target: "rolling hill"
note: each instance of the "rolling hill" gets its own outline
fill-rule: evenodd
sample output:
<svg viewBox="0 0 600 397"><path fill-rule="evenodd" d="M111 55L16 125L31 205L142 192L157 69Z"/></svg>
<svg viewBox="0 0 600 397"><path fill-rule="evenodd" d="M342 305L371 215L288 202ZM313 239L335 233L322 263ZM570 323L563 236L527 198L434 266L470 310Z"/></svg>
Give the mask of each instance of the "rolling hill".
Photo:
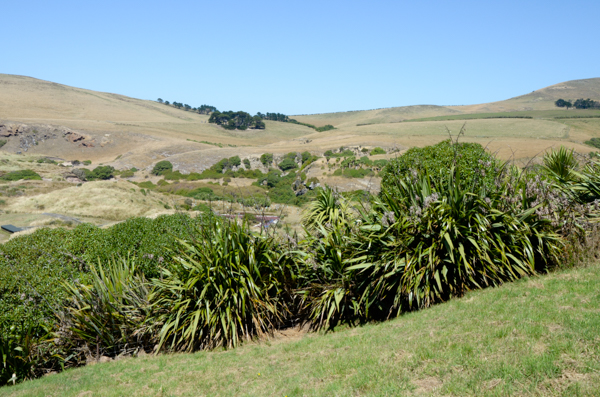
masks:
<svg viewBox="0 0 600 397"><path fill-rule="evenodd" d="M600 99L600 78L570 81L537 90L531 93L498 102L464 106L445 106L423 105L323 114L292 116L299 121L320 126L328 124L335 126L335 130L319 132L301 125L268 121L265 131L229 131L207 122L208 116L185 111L152 101L137 99L115 94L87 90L22 76L0 74L0 135L8 130L13 132L2 150L13 153L26 151L30 154L48 155L68 159L88 159L113 165L118 168L148 168L161 159L168 158L183 172L201 171L222 158L238 153L241 157L259 155L264 152L284 153L293 150L308 150L317 154L342 146L378 146L401 149L431 144L447 138L448 132L457 133L465 122L467 133L463 139L481 143L505 158L528 159L552 147L566 145L583 153L592 149L582 143L592 137L600 137L600 118L575 118L581 116L600 116L600 112L557 109L553 103L557 98L575 99L580 97Z"/></svg>

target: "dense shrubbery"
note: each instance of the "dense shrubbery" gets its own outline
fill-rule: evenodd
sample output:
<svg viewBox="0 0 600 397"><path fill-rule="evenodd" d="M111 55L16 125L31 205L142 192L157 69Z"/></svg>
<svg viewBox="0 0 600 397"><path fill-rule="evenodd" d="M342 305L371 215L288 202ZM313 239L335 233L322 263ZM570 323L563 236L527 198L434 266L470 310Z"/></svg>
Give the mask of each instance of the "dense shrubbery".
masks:
<svg viewBox="0 0 600 397"><path fill-rule="evenodd" d="M278 165L278 166L282 171L286 171L297 168L297 164L293 159L289 158L284 158Z"/></svg>
<svg viewBox="0 0 600 397"><path fill-rule="evenodd" d="M114 168L111 166L100 166L95 168L92 172L91 179L104 180L111 179L114 175ZM87 178L90 179L90 177Z"/></svg>
<svg viewBox="0 0 600 397"><path fill-rule="evenodd" d="M0 246L0 289L2 296L0 303L0 332L5 332L16 320L39 324L43 319L51 319L52 315L48 310L57 305L64 295L56 288L60 281L82 279L88 271L90 264L95 264L98 260L105 262L116 256L126 256L130 254L137 257L137 268L149 277L157 276L160 264L170 263L177 238L187 238L194 220L184 215L162 216L155 219L141 218L133 218L106 229L102 229L88 224L83 224L72 230L56 229L41 229L32 234L13 239Z"/></svg>
<svg viewBox="0 0 600 397"><path fill-rule="evenodd" d="M263 173L257 169L253 170L243 169L239 169L236 171L231 170L231 168L220 168L224 165L222 163L205 170L201 173L197 173L183 174L179 171L167 171L162 174L165 180L170 180L177 181L181 180L194 181L206 179L220 179L225 177L234 178L232 177L241 178L247 178L254 179L262 177Z"/></svg>
<svg viewBox="0 0 600 397"><path fill-rule="evenodd" d="M373 155L386 154L386 151L380 147L376 147L370 151L370 155Z"/></svg>
<svg viewBox="0 0 600 397"><path fill-rule="evenodd" d="M336 128L332 125L328 124L320 127L316 127L315 130L318 132L323 132L335 129Z"/></svg>
<svg viewBox="0 0 600 397"><path fill-rule="evenodd" d="M110 179L118 172L111 166L100 166L92 170L84 168L76 168L71 172L83 181L106 180ZM132 177L134 172L129 171ZM127 171L123 171L127 176Z"/></svg>
<svg viewBox="0 0 600 397"><path fill-rule="evenodd" d="M267 184L271 201L279 196L310 201L302 219L307 233L302 241L289 237L253 233L246 224L215 217L211 212L194 219L183 215L148 219L133 219L104 230L85 224L72 231L44 230L9 241L0 248L0 349L14 353L16 346L29 353L18 356L11 354L7 366L0 370L0 380L18 373L18 380L39 375L43 368L55 368L59 355L72 366L102 355L114 356L139 350L188 351L219 346L230 347L290 323L305 322L315 329L330 329L339 324L381 320L463 295L466 291L497 285L551 269L573 250L585 251L591 225L587 218L597 214L597 202L600 198L600 163L578 163L573 152L563 149L547 154L542 167L522 170L507 164L500 164L478 146L448 142L407 153L386 166L380 195L342 196L327 188L296 197L291 184L306 177L291 170L287 175L273 168L259 182ZM212 197L213 189L201 188L186 192L192 197ZM49 328L55 331L53 341L47 337ZM348 164L367 160L347 158Z"/></svg>
<svg viewBox="0 0 600 397"><path fill-rule="evenodd" d="M42 179L40 175L31 170L21 170L9 172L2 176L0 179L7 181L28 180L40 180Z"/></svg>
<svg viewBox="0 0 600 397"><path fill-rule="evenodd" d="M203 221L194 240L182 244L182 251L173 270L164 270L160 279L153 280L154 290L152 298L154 325L161 327L159 333L160 340L159 345L169 350L193 350L220 346L233 347L256 336L269 333L289 317L289 305L294 272L293 265L280 245L271 237L252 236L246 223L239 224L208 216Z"/></svg>
<svg viewBox="0 0 600 397"><path fill-rule="evenodd" d="M213 111L209 119L209 123L214 123L221 126L226 129L233 130L237 129L241 130L245 130L249 128L258 129L265 129L265 124L259 116L254 116L242 111L237 112L229 111L221 112Z"/></svg>
<svg viewBox="0 0 600 397"><path fill-rule="evenodd" d="M389 186L389 189L393 189L393 185L406 177L424 173L437 180L445 178L448 168L453 166L457 174L455 182L462 188L475 188L479 186L489 186L493 184L501 168L499 161L479 144L473 143L456 143L446 140L435 145L422 148L411 148L401 156L391 160L387 165L383 173L382 185Z"/></svg>
<svg viewBox="0 0 600 397"><path fill-rule="evenodd" d="M273 161L273 154L269 153L265 153L261 155L260 160L262 164L266 167L270 167L272 165Z"/></svg>
<svg viewBox="0 0 600 397"><path fill-rule="evenodd" d="M353 151L348 149L340 148L340 151L335 153L331 150L328 150L324 152L324 157L329 160L329 158L339 158L355 156Z"/></svg>
<svg viewBox="0 0 600 397"><path fill-rule="evenodd" d="M594 137L589 140L584 142L586 144L590 146L594 147L598 149L600 149L600 138L596 138Z"/></svg>
<svg viewBox="0 0 600 397"><path fill-rule="evenodd" d="M151 172L152 174L157 175L162 175L163 173L172 171L173 167L172 163L166 160L164 160L157 163L156 163Z"/></svg>

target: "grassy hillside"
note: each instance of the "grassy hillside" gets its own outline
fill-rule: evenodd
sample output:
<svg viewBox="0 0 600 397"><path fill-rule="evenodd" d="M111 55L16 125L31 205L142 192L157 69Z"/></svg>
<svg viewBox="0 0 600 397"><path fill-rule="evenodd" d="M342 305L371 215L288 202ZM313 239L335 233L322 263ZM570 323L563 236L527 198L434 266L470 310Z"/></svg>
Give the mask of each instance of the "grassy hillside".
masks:
<svg viewBox="0 0 600 397"><path fill-rule="evenodd" d="M331 123L337 129L320 133L304 126L268 121L265 131L228 131L207 122L207 116L181 110L151 101L71 87L23 76L0 75L0 112L2 120L35 125L63 126L77 130L96 143L93 147L82 148L59 139L51 139L30 148L28 153L50 155L69 159L82 157L124 168L131 167L144 168L171 155L182 171L201 171L223 157L230 156L232 149L242 157L266 152L283 153L293 150L308 150L318 154L342 146L375 146L404 148L434 144L447 137L446 126L452 130L460 129L456 125L466 118L468 134L465 138L488 146L502 157L515 157L526 159L554 146L565 145L583 152L592 150L582 142L600 136L597 123L561 118L583 115L588 116L599 112L557 109L553 102L560 97L572 99L580 97L600 98L600 79L577 80L558 84L500 102L465 106L444 106L424 105L312 115L292 116L300 121L320 126ZM14 153L19 150L17 138L12 138L2 150ZM513 122L491 118L497 116L533 117Z"/></svg>
<svg viewBox="0 0 600 397"><path fill-rule="evenodd" d="M520 112L538 110L552 110L564 114L572 114L563 109L555 108L554 102L560 98L566 99L589 98L600 100L600 78L592 78L565 82L540 89L527 94L501 101L489 103L463 106L444 106L426 105L399 107L369 110L292 116L299 121L314 124L318 126L328 124L341 128L354 124L370 124L395 122L434 117L444 117L453 116L457 118L467 114L480 113Z"/></svg>
<svg viewBox="0 0 600 397"><path fill-rule="evenodd" d="M163 157L165 153L211 150L215 147L201 142L242 145L263 145L304 135L313 131L306 127L268 121L266 131L231 132L208 122L208 116L182 110L152 101L137 99L115 94L87 90L22 76L0 74L0 124L4 121L34 125L61 126L76 130L95 141L95 147L82 149L76 145L69 145L61 140L49 140L31 148L28 153L52 155L70 159L84 151L86 158L103 162L111 161L118 155L136 156L138 167L149 165L156 156ZM4 150L19 151L18 147L9 143Z"/></svg>
<svg viewBox="0 0 600 397"><path fill-rule="evenodd" d="M297 330L284 332L273 338L232 350L130 358L68 371L12 387L0 388L0 396L82 396L161 396L166 395L189 396L208 395L231 396L339 396L456 395L490 396L511 395L552 396L594 396L600 388L600 349L598 338L600 302L597 286L600 282L600 265L559 272L473 293L421 312L407 314L389 322L342 330L324 335L306 334Z"/></svg>

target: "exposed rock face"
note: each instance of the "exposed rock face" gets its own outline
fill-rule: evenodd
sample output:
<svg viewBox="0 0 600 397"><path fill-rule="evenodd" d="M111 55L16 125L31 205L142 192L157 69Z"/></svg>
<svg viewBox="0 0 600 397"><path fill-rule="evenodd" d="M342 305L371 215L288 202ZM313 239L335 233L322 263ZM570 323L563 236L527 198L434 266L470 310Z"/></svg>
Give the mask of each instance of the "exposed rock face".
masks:
<svg viewBox="0 0 600 397"><path fill-rule="evenodd" d="M60 137L73 144L77 144L81 147L94 147L94 140L86 136L65 127L46 125L31 125L15 123L4 123L0 122L0 138L19 138L19 147L25 152L30 148L40 143L50 139L56 139Z"/></svg>
<svg viewBox="0 0 600 397"><path fill-rule="evenodd" d="M63 135L68 141L73 143L78 142L79 142L85 139L85 137L75 132L69 131L67 131L63 133Z"/></svg>

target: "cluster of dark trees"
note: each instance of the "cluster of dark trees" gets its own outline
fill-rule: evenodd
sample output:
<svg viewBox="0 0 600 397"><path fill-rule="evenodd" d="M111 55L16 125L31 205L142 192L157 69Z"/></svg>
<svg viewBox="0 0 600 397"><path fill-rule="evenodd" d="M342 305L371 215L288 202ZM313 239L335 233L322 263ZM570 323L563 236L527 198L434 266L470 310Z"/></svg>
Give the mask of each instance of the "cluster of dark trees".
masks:
<svg viewBox="0 0 600 397"><path fill-rule="evenodd" d="M172 106L187 111L191 111L196 112L200 114L209 114L218 111L216 107L208 105L202 105L198 107L192 107L189 105L174 101L172 103L168 101L165 101L161 98L157 98L157 102Z"/></svg>
<svg viewBox="0 0 600 397"><path fill-rule="evenodd" d="M264 114L259 112L254 116L242 111L236 112L230 111L224 112L220 112L215 109L212 113L209 122L218 124L228 129L240 129L244 130L248 128L259 129L264 129L266 124L261 120L267 120L300 124L309 126L315 128L314 126L298 122L294 119L290 119L287 115L279 113L272 113L268 112Z"/></svg>
<svg viewBox="0 0 600 397"><path fill-rule="evenodd" d="M288 116L284 114L278 113L270 113L268 111L265 115L259 112L255 115L257 116L264 120L269 120L283 122L290 122L290 120Z"/></svg>
<svg viewBox="0 0 600 397"><path fill-rule="evenodd" d="M226 129L233 130L237 129L241 130L245 130L249 128L254 129L264 129L265 125L260 116L252 116L246 112L240 111L236 112L230 111L220 112L216 110L211 113L209 120L209 123L214 123L223 127Z"/></svg>
<svg viewBox="0 0 600 397"><path fill-rule="evenodd" d="M569 100L559 99L554 103L558 107L564 107L568 108L573 107L577 109L600 109L600 102L590 99L586 99L580 98L573 102L573 103Z"/></svg>
<svg viewBox="0 0 600 397"><path fill-rule="evenodd" d="M293 123L307 126L314 129L321 130L313 125L299 122L297 120L289 118L287 115L279 113L272 113L268 112L264 114L260 112L253 116L246 112L240 111L236 112L230 111L219 112L216 107L208 105L202 105L196 108L189 105L174 101L173 102L165 101L161 98L157 98L157 102L172 106L187 111L192 111L201 114L210 114L209 123L214 123L231 130L237 129L241 130L252 129L265 129L265 123L261 120L267 120ZM321 128L326 128L323 130L333 129L334 127L329 125Z"/></svg>

